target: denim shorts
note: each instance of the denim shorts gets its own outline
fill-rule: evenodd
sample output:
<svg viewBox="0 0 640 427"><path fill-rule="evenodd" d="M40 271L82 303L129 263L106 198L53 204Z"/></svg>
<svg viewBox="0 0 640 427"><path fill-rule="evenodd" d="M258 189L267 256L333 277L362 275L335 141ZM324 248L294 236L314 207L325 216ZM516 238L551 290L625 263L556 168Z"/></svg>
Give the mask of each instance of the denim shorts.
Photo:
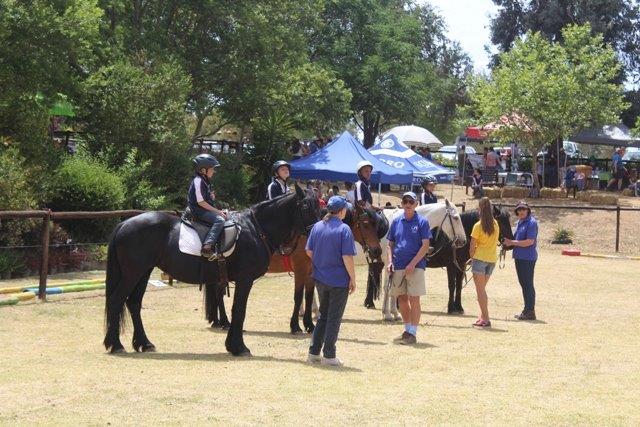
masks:
<svg viewBox="0 0 640 427"><path fill-rule="evenodd" d="M473 258L471 267L472 273L480 274L484 275L489 276L491 275L495 267L495 263L482 261Z"/></svg>

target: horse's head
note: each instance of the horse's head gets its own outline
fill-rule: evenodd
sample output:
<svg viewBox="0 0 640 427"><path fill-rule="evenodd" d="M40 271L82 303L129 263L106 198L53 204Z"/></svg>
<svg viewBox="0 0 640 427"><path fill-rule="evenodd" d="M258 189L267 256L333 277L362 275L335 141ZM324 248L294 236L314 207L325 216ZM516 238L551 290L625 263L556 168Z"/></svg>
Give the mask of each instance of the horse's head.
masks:
<svg viewBox="0 0 640 427"><path fill-rule="evenodd" d="M504 238L513 239L513 234L510 221L510 213L504 208L500 205L493 204L493 218L497 221L499 228L499 240L501 243ZM505 249L509 250L513 249L513 246L508 246L504 245Z"/></svg>
<svg viewBox="0 0 640 427"><path fill-rule="evenodd" d="M309 232L315 223L316 223L321 219L320 214L320 208L319 201L313 190L303 190L296 181L294 186L295 188L297 204L297 209L299 213L293 221L297 221L296 226L303 234Z"/></svg>
<svg viewBox="0 0 640 427"><path fill-rule="evenodd" d="M364 208L356 203L354 207L348 210L344 222L350 226L355 239L363 248L368 254L369 258L374 259L379 259L382 253L382 249L380 243L379 233L386 233L384 224L380 223L385 221L379 218L375 210L370 208ZM386 226L388 230L388 223Z"/></svg>
<svg viewBox="0 0 640 427"><path fill-rule="evenodd" d="M460 215L454 205L445 199L445 204L438 203L423 205L419 206L416 210L417 213L425 217L429 222L431 228L438 228L452 243L456 247L463 247L467 241L466 235Z"/></svg>

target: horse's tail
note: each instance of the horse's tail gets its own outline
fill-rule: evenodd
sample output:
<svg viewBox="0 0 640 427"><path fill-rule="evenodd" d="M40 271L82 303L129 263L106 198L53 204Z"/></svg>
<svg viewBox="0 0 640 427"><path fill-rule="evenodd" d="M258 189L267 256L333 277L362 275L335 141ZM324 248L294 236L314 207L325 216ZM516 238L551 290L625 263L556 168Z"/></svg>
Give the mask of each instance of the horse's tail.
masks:
<svg viewBox="0 0 640 427"><path fill-rule="evenodd" d="M119 223L115 228L111 236L108 246L107 257L105 299L105 313L104 320L105 332L109 329L110 324L114 321L109 314L114 294L120 282L121 282L122 274L118 260L116 246L116 242L117 234L123 223ZM120 332L122 333L125 328L125 309L124 305L121 311L118 315L119 317ZM107 346L106 337L104 345Z"/></svg>

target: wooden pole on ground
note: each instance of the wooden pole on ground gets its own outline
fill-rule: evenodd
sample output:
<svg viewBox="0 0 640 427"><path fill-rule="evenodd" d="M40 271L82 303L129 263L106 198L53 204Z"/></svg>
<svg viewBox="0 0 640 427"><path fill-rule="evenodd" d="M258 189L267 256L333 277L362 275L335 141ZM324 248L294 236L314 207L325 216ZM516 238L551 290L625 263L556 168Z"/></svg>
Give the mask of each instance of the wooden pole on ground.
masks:
<svg viewBox="0 0 640 427"><path fill-rule="evenodd" d="M50 231L50 226L51 212L49 209L43 220L42 234L41 241L42 246L41 249L41 256L39 286L38 298L42 301L46 301L46 292L48 268L49 249Z"/></svg>
<svg viewBox="0 0 640 427"><path fill-rule="evenodd" d="M617 206L616 209L616 233L615 252L619 252L620 229L620 214L621 210L619 206Z"/></svg>

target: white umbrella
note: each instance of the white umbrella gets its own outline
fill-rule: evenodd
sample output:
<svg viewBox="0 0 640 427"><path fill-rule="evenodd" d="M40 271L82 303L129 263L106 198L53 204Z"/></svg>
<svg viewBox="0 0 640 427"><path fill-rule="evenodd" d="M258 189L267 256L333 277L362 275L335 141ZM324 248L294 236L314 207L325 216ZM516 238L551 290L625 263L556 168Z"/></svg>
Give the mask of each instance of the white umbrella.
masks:
<svg viewBox="0 0 640 427"><path fill-rule="evenodd" d="M406 126L397 126L388 130L382 135L381 139L385 139L390 134L394 134L398 140L408 146L414 145L412 146L427 147L433 151L439 150L443 145L441 141L434 135L431 132L424 128L412 125Z"/></svg>

